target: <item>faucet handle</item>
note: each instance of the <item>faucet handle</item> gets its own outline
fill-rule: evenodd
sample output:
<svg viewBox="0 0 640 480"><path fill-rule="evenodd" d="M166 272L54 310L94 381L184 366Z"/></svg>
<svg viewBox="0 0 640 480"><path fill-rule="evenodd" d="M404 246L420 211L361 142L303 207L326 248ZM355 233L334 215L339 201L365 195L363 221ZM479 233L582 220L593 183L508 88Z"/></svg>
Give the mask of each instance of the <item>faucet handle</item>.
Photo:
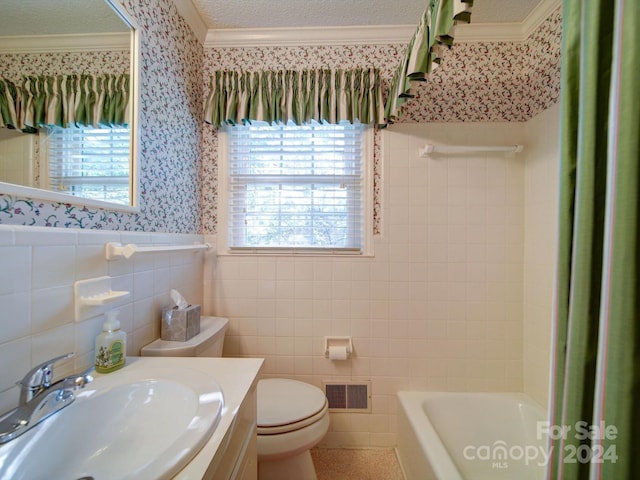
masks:
<svg viewBox="0 0 640 480"><path fill-rule="evenodd" d="M21 391L20 392L20 404L22 405L30 400L42 389L50 387L53 377L53 367L56 362L75 356L75 352L71 352L51 359L36 366L26 374L24 378L19 383Z"/></svg>

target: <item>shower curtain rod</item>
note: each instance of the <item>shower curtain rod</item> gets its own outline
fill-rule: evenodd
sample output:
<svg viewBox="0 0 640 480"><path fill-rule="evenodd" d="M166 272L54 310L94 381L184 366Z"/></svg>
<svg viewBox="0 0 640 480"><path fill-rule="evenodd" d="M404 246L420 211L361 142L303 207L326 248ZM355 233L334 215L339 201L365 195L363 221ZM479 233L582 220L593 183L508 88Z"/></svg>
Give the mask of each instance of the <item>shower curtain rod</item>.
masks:
<svg viewBox="0 0 640 480"><path fill-rule="evenodd" d="M420 157L427 157L433 153L459 153L482 152L495 152L516 153L523 152L524 146L519 144L506 146L467 146L445 145L439 145L427 144L419 150Z"/></svg>

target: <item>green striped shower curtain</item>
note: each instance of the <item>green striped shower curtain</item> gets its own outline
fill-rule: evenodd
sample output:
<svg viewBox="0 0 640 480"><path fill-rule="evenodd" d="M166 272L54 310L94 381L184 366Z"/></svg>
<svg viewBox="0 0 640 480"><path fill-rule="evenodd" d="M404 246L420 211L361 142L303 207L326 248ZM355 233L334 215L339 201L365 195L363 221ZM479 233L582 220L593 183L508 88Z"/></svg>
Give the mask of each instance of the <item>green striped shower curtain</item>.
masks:
<svg viewBox="0 0 640 480"><path fill-rule="evenodd" d="M640 4L637 0L564 0L561 99L561 154L559 235L554 327L553 374L550 411L553 451L547 471L549 479L592 479L615 480L640 478L640 441L634 437L640 433L640 227L639 219L640 141Z"/></svg>

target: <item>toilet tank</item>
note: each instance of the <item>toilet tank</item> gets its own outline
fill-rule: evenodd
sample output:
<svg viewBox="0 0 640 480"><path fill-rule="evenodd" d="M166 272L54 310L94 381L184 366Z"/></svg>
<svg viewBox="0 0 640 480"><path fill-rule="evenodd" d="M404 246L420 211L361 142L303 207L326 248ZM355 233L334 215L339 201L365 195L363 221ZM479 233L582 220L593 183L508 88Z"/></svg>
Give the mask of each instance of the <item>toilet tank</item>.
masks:
<svg viewBox="0 0 640 480"><path fill-rule="evenodd" d="M169 341L158 339L142 348L141 353L142 356L184 357L222 357L224 338L228 323L228 319L223 317L202 316L200 326L200 333L186 341Z"/></svg>

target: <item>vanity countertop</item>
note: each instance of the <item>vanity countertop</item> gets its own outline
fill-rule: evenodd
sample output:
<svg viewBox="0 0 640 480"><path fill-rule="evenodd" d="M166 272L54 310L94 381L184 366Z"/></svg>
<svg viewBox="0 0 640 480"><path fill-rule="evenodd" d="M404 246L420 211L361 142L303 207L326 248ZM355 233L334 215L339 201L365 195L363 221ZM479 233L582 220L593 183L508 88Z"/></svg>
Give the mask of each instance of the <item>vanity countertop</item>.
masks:
<svg viewBox="0 0 640 480"><path fill-rule="evenodd" d="M152 362L152 366L173 366L203 371L203 375L208 375L221 387L224 397L224 404L218 425L210 438L207 442L186 467L177 474L173 479L186 480L201 480L210 465L216 463L224 452L219 452L221 444L232 425L239 408L246 396L256 384L258 376L263 364L263 359L257 358L229 358L175 357L127 357L127 364Z"/></svg>

